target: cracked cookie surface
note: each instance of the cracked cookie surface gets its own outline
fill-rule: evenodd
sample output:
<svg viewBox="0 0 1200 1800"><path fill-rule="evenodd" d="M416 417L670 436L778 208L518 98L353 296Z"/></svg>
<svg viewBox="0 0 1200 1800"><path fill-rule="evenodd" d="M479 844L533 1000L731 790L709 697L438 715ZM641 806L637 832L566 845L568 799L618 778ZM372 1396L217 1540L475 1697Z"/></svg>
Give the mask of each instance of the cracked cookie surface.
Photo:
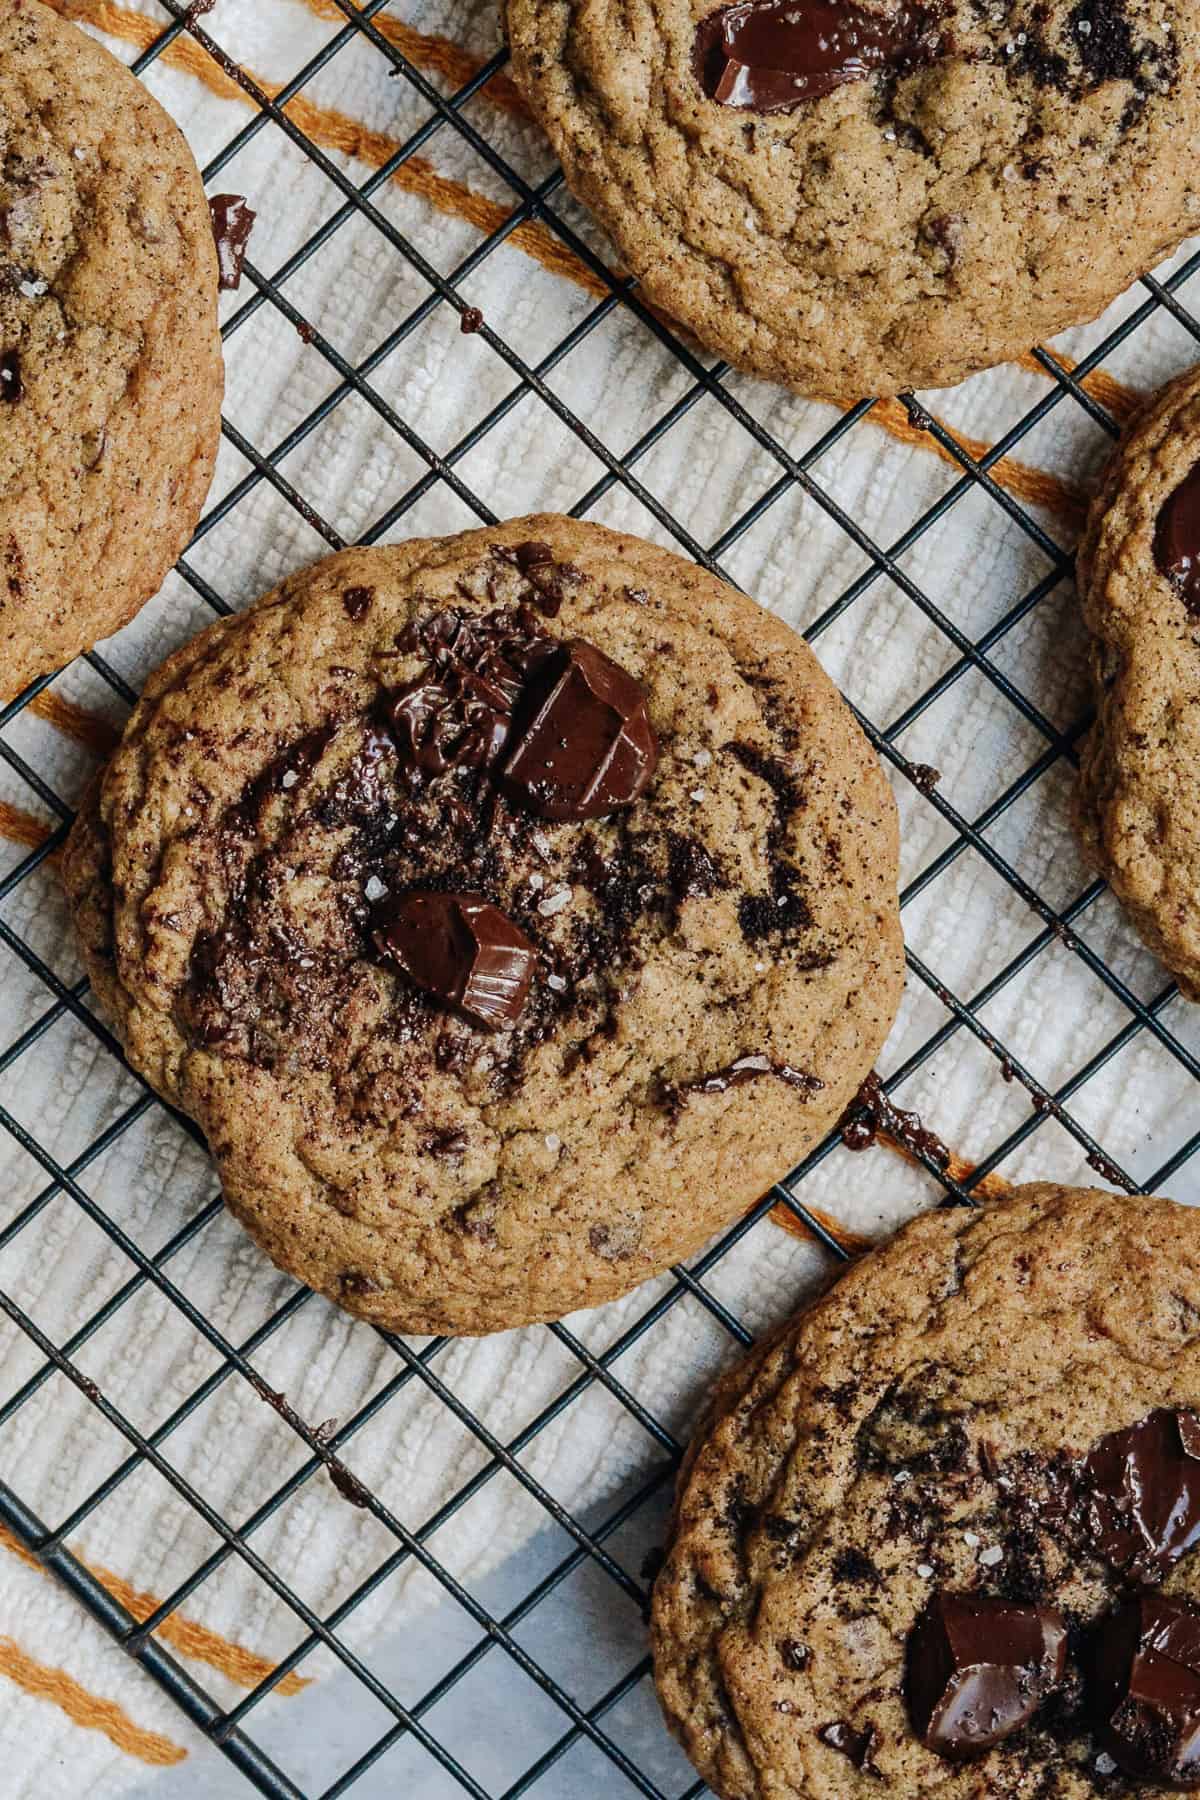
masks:
<svg viewBox="0 0 1200 1800"><path fill-rule="evenodd" d="M1075 813L1085 851L1122 901L1149 947L1159 955L1191 999L1200 998L1200 601L1161 564L1161 521L1200 462L1200 370L1191 370L1164 389L1133 426L1109 463L1078 553L1077 578L1084 619L1092 636L1091 662L1097 717L1083 749Z"/></svg>
<svg viewBox="0 0 1200 1800"><path fill-rule="evenodd" d="M33 0L9 0L0 11L0 701L120 627L154 594L192 532L211 478L218 442L224 373L217 324L217 265L209 214L197 168L181 133L143 86L104 48Z"/></svg>
<svg viewBox="0 0 1200 1800"><path fill-rule="evenodd" d="M555 517L536 517L455 538L344 553L292 578L245 616L207 630L155 675L66 846L65 873L93 986L138 1070L205 1129L231 1207L277 1262L352 1310L393 1327L480 1333L613 1297L692 1250L756 1199L835 1122L868 1070L895 1014L902 982L895 805L874 754L802 639L697 566L633 538ZM398 747L422 706L431 650L452 631L458 644L585 639L643 686L659 762L647 790L619 812L562 822L532 816L465 759L440 773L403 766ZM472 892L503 912L535 952L527 1002L514 1023L490 1032L439 1004L379 953L371 909L417 890Z"/></svg>
<svg viewBox="0 0 1200 1800"><path fill-rule="evenodd" d="M1087 1459L1097 1443L1163 1409L1194 1409L1200 1396L1200 1212L1166 1201L1032 1183L996 1204L926 1214L860 1263L720 1387L681 1471L667 1559L655 1586L652 1624L657 1685L670 1725L716 1795L732 1800L865 1800L879 1794L959 1800L1094 1800L1097 1794L1166 1795L1166 1786L1123 1779L1090 1732L1078 1664L1083 1632L1109 1611L1126 1584L1088 1534ZM977 1760L949 1762L919 1741L904 1704L906 1645L916 1622L937 1592L969 1593L1062 1611L1071 1642L1061 1681L1030 1724ZM1166 1572L1161 1592L1178 1603L1200 1602L1200 1560L1193 1553Z"/></svg>
<svg viewBox="0 0 1200 1800"><path fill-rule="evenodd" d="M884 42L905 12L920 25L921 50L782 110L763 113L710 98L696 35L720 10L701 0L502 0L516 79L551 139L571 186L596 213L649 297L734 365L834 402L948 383L1024 352L1035 341L1090 317L1200 223L1196 154L1200 141L1200 15L1184 0L958 0L907 8L881 0L848 7Z"/></svg>

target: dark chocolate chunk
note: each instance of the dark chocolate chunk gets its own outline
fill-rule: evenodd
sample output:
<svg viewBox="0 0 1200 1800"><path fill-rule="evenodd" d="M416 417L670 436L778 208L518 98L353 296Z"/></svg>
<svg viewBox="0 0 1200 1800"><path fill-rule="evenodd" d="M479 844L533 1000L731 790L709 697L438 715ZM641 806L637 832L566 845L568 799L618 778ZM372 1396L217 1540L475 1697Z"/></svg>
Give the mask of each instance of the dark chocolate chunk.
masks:
<svg viewBox="0 0 1200 1800"><path fill-rule="evenodd" d="M516 545L513 550L514 561L521 573L528 574L532 569L552 564L554 560L553 552L549 544L541 541L529 540Z"/></svg>
<svg viewBox="0 0 1200 1800"><path fill-rule="evenodd" d="M490 1031L507 1029L518 1021L528 996L536 953L533 945L505 914L479 894L458 894L418 890L383 904L373 919L373 940L381 956L398 965L414 984Z"/></svg>
<svg viewBox="0 0 1200 1800"><path fill-rule="evenodd" d="M24 391L19 354L14 348L0 353L0 402L14 403L21 399Z"/></svg>
<svg viewBox="0 0 1200 1800"><path fill-rule="evenodd" d="M905 1695L914 1729L926 1746L950 1761L966 1760L984 1753L1027 1723L1064 1675L1067 1641L1065 1620L1051 1608L1014 1604L991 1596L935 1594L909 1636Z"/></svg>
<svg viewBox="0 0 1200 1800"><path fill-rule="evenodd" d="M1157 517L1154 540L1155 561L1160 572L1177 590L1188 612L1200 618L1200 461L1164 501Z"/></svg>
<svg viewBox="0 0 1200 1800"><path fill-rule="evenodd" d="M469 335L479 332L484 322L484 315L479 308L471 306L465 308L460 316L460 332L464 335Z"/></svg>
<svg viewBox="0 0 1200 1800"><path fill-rule="evenodd" d="M244 196L223 194L211 197L209 203L213 233L218 255L220 290L233 291L239 289L248 244L257 215L248 205Z"/></svg>
<svg viewBox="0 0 1200 1800"><path fill-rule="evenodd" d="M901 2L890 13L870 11L847 0L743 0L701 20L695 42L694 63L700 83L710 98L731 108L766 114L781 112L828 94L846 83L864 79L877 70L931 60L937 51L928 10Z"/></svg>
<svg viewBox="0 0 1200 1800"><path fill-rule="evenodd" d="M429 655L429 672L397 693L389 703L389 718L403 764L415 773L436 777L456 768L490 768L501 756L509 737L512 714L529 673L558 650L556 641L540 634L528 615L520 611L472 621L452 607L424 621L413 634L415 642Z"/></svg>
<svg viewBox="0 0 1200 1800"><path fill-rule="evenodd" d="M834 1721L819 1728L816 1735L827 1746L848 1758L860 1771L878 1773L870 1760L878 1739L874 1728L869 1726L860 1730L844 1721Z"/></svg>
<svg viewBox="0 0 1200 1800"><path fill-rule="evenodd" d="M355 623L360 622L369 610L374 598L374 588L359 585L346 588L342 594L342 604L347 616Z"/></svg>
<svg viewBox="0 0 1200 1800"><path fill-rule="evenodd" d="M1093 1646L1091 1695L1100 1743L1126 1774L1186 1792L1200 1788L1200 1616L1157 1593L1144 1593L1101 1623Z"/></svg>
<svg viewBox="0 0 1200 1800"><path fill-rule="evenodd" d="M1142 1583L1156 1583L1200 1541L1200 1421L1193 1412L1158 1409L1131 1427L1102 1438L1083 1462L1082 1481L1089 1534L1098 1553L1116 1569Z"/></svg>
<svg viewBox="0 0 1200 1800"><path fill-rule="evenodd" d="M502 781L510 796L541 817L559 821L595 818L631 804L644 792L657 766L658 746L647 712L645 692L635 679L595 647L577 638L561 645L536 674L514 726L513 743L503 767Z"/></svg>

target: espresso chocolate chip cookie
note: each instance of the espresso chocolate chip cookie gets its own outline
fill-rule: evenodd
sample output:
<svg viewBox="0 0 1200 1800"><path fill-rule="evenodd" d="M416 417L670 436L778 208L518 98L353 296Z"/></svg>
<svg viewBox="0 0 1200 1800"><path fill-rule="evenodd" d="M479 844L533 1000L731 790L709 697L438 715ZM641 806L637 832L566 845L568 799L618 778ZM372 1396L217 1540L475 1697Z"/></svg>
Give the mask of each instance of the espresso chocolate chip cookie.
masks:
<svg viewBox="0 0 1200 1800"><path fill-rule="evenodd" d="M154 594L191 533L212 475L218 440L223 371L216 312L217 261L209 215L196 165L178 129L138 81L102 47L35 0L6 0L0 11L0 702L122 625Z"/></svg>
<svg viewBox="0 0 1200 1800"><path fill-rule="evenodd" d="M67 846L66 876L93 985L137 1069L206 1131L232 1209L279 1264L361 1315L399 1329L483 1333L604 1300L687 1254L754 1200L835 1122L869 1067L895 1013L902 982L894 802L872 751L802 640L738 593L676 556L601 528L546 516L439 541L343 553L291 579L247 615L206 631L154 676Z"/></svg>
<svg viewBox="0 0 1200 1800"><path fill-rule="evenodd" d="M721 1800L926 1800L1077 1800L1200 1789L1200 1212L1168 1202L1037 1183L985 1208L929 1213L863 1260L724 1385L681 1473L668 1556L655 1588L652 1620L657 1686L669 1723Z"/></svg>
<svg viewBox="0 0 1200 1800"><path fill-rule="evenodd" d="M1200 17L1189 0L756 0L721 7L704 0L502 0L517 79L580 197L593 208L650 297L736 366L836 402L949 382L1019 354L1040 338L1096 315L1118 292L1200 224Z"/></svg>
<svg viewBox="0 0 1200 1800"><path fill-rule="evenodd" d="M1109 465L1078 554L1078 582L1084 617L1093 638L1091 656L1097 718L1083 751L1076 812L1086 853L1127 908L1145 941L1173 971L1187 996L1200 999L1200 418L1200 369L1167 386L1131 430Z"/></svg>

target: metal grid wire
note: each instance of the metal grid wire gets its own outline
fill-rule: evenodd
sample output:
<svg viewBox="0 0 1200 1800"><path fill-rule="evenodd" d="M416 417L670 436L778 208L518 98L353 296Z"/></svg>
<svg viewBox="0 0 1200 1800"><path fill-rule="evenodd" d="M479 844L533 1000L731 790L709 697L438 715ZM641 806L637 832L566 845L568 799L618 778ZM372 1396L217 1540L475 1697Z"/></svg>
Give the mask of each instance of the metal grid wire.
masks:
<svg viewBox="0 0 1200 1800"><path fill-rule="evenodd" d="M1039 921L1034 934L979 992L961 1000L910 950L910 979L931 989L947 1016L887 1081L895 1089L961 1033L975 1039L1032 1099L1030 1112L962 1182L924 1157L949 1202L969 1203L980 1182L1052 1116L1105 1178L1134 1192L1163 1187L1200 1145L1196 1131L1141 1184L1119 1168L1071 1112L1072 1096L1138 1036L1152 1038L1189 1076L1200 1079L1200 1064L1163 1017L1177 989L1168 983L1144 1001L1073 928L1104 890L1096 880L1056 910L988 838L989 828L1060 762L1072 763L1086 719L1060 731L995 661L991 651L1070 574L1070 558L990 472L1054 408L1080 406L1107 435L1117 436L1117 422L1083 384L1086 376L1153 315L1165 308L1194 340L1200 331L1178 294L1200 263L1196 254L1163 282L1147 276L1142 301L1075 367L1037 349L1050 390L978 461L913 399L907 413L959 465L956 480L887 548L875 541L820 482L821 459L871 410L868 400L847 411L800 456L793 456L725 386L726 365L709 363L671 334L629 281L616 277L555 209L559 172L531 187L472 120L466 105L505 65L502 52L446 98L373 22L388 0L334 0L345 22L273 98L207 35L205 9L158 0L171 20L132 66L142 75L182 33L190 33L246 94L254 113L203 172L209 185L258 132L281 131L339 193L340 205L271 277L248 260L243 295L223 329L227 340L267 307L314 345L338 377L324 401L267 455L227 421L223 430L250 470L203 518L199 540L259 484L269 484L334 549L344 540L282 474L284 460L349 393L361 397L425 464L425 473L373 524L364 541L379 540L440 482L485 524L496 517L460 472L465 458L519 402L532 395L590 450L605 471L572 510L583 517L617 484L635 497L683 552L720 574L723 557L782 496L797 489L860 549L867 566L807 630L814 642L876 581L886 576L954 647L950 665L891 722L860 721L887 766L920 787L953 835L902 894L907 907L967 850L978 856ZM392 1719L386 1731L323 1792L341 1796L401 1738L416 1740L462 1791L489 1800L488 1791L425 1721L486 1656L507 1656L557 1707L561 1726L549 1746L505 1791L506 1799L531 1791L572 1747L588 1742L634 1792L669 1800L605 1726L614 1709L648 1677L649 1659L639 1652L604 1694L585 1706L523 1645L518 1628L574 1571L589 1563L640 1607L647 1601L648 1579L632 1577L605 1544L668 1486L682 1446L613 1372L618 1359L687 1294L738 1347L752 1339L704 1278L773 1205L785 1203L832 1258L846 1253L792 1191L835 1149L836 1132L689 1268L685 1270L598 1356L562 1324L547 1327L578 1370L564 1390L509 1443L501 1443L438 1376L445 1338L415 1349L386 1333L396 1371L340 1430L314 1430L285 1405L283 1417L308 1452L289 1478L236 1530L166 1459L160 1446L230 1378L267 1392L252 1359L309 1298L301 1289L240 1344L215 1329L170 1277L171 1260L221 1213L214 1198L150 1257L86 1190L87 1169L159 1101L142 1084L141 1097L64 1165L0 1105L0 1125L41 1169L44 1187L0 1231L0 1251L36 1226L51 1201L65 1196L124 1253L136 1271L60 1345L1 1290L0 1304L44 1360L0 1409L0 1429L58 1370L124 1439L128 1454L101 1485L53 1527L29 1509L14 1486L0 1481L0 1519L261 1792L283 1798L301 1792L255 1740L256 1708L320 1646L366 1687ZM436 1395L484 1450L483 1466L415 1532L371 1493L358 1495L394 1543L389 1556L327 1617L318 1616L256 1550L256 1532L322 1467L339 1474L338 1451L412 1382ZM443 455L371 386L372 372L439 307L466 311L461 285L527 220L546 226L604 286L605 294L535 366L484 322L481 335L513 376L511 391ZM138 1621L65 1546L86 1519L139 1467L154 1469L210 1526L218 1548L147 1617ZM293 1613L303 1630L294 1650L238 1704L226 1709L162 1645L160 1627L229 1559L240 1559ZM1001 508L1049 562L1049 571L977 639L965 634L904 568L904 553L972 493ZM289 299L289 280L355 213L367 220L428 287L427 295L359 366L353 367ZM898 748L903 734L970 671L994 685L1040 740L1039 754L977 817L964 817ZM983 1021L987 1005L1056 941L1105 986L1123 1022L1060 1087L1047 1090ZM548 386L547 376L617 308L633 316L683 368L687 388L621 458ZM213 1372L149 1435L142 1434L80 1370L77 1352L153 1286L217 1356ZM607 1517L589 1527L566 1511L522 1465L520 1452L596 1384L634 1416L663 1456L655 1471ZM425 122L359 185L290 119L285 106L356 36L370 44L429 109ZM571 1540L570 1551L502 1616L496 1616L442 1566L428 1541L500 1471L507 1471ZM739 422L775 471L769 485L713 543L700 542L639 477L639 465L682 417L706 397ZM373 201L398 168L440 133L458 133L512 195L509 217L444 276ZM339 1634L357 1607L404 1564L419 1564L478 1629L473 1646L417 1701L405 1705ZM0 1055L2 1077L65 1015L119 1058L119 1046L84 1004L86 982L65 985L26 939L0 917L0 942L49 993L46 1009ZM63 843L71 810L29 761L0 736L0 756L60 822L0 883L2 903ZM210 609L226 614L227 603L185 555L178 572ZM136 696L103 655L92 651L86 661L126 704ZM46 676L0 713L3 730L53 678Z"/></svg>

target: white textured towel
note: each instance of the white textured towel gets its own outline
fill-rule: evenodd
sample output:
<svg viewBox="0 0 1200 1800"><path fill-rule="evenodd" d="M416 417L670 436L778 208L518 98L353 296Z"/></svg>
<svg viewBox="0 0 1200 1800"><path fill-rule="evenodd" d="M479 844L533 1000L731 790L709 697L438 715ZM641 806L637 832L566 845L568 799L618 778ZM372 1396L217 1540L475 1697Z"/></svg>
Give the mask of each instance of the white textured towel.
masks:
<svg viewBox="0 0 1200 1800"><path fill-rule="evenodd" d="M247 133L259 113L184 34L146 76L207 163L245 133L208 188L246 194L259 215L250 260L273 278L320 227L325 238L228 340L228 425L346 539L449 531L477 522L470 505L437 476L392 520L436 454L494 515L574 507L608 474L604 463L444 301L400 331L433 292L423 274L336 187L275 122ZM1081 635L1070 590L1034 533L976 484L915 537L912 528L964 478L891 408L859 419L811 464L820 491L897 560L867 581L816 642L824 663L867 718L888 728L945 676L944 688L895 736L896 750L941 772L937 793L1054 909L1069 906L1090 884L1069 830L1070 764L1060 738L1086 711ZM569 1320L578 1349L540 1328L446 1347L418 1374L368 1328L309 1297L248 1353L263 1379L311 1423L371 1414L341 1454L406 1527L420 1528L587 1372L581 1358L633 1333L611 1374L671 1435L684 1435L699 1397L737 1345L712 1311L664 1277L615 1305ZM80 1388L56 1373L0 1425L0 1480L143 1614L208 1565L159 1638L220 1705L232 1704L307 1632L293 1611L159 1473L143 1464L118 1478L129 1446ZM714 394L693 390L686 370L631 313L617 306L546 372L548 387L620 457L675 408L675 421L635 462L636 483L706 548L779 484L780 496L718 553L724 571L801 630L811 626L873 562ZM417 135L413 157L373 189L372 205L440 275L452 275L520 201L469 138L444 121L332 0L219 0L196 22L257 77L278 87L345 38L304 83L290 114L356 186ZM193 1727L48 1577L0 1542L0 1794L7 1800L113 1795L198 1746ZM0 1102L62 1166L80 1157L79 1190L148 1256L168 1245L216 1193L208 1158L79 1021L63 1008L0 1073ZM137 1431L156 1433L202 1382L208 1397L161 1438L161 1455L216 1513L242 1528L307 1459L303 1444L167 1298L144 1283L85 1336L75 1364ZM1133 1016L1071 944L1054 937L995 990L979 1016L1026 1072L1052 1090L1084 1072L1070 1111L1136 1180L1148 1180L1197 1125L1191 1075L1149 1029L1122 1040ZM549 1521L539 1491L592 1523L664 1463L664 1449L621 1398L594 1381L516 1452L529 1483L502 1469L427 1539L448 1574L471 1589ZM1066 550L1107 440L1101 427L1045 373L1009 367L928 400L938 419L991 446L1036 407L1047 408L1014 455L1053 477L998 471L1035 505L1037 527ZM1037 1128L1002 1157L1001 1175L1095 1179L1078 1141L961 1026L898 1092L969 1162L987 1157L1025 1122ZM911 952L955 998L972 1001L1044 928L1028 902L979 849L966 846L911 898L904 917ZM74 1195L53 1188L41 1210L0 1246L0 1288L61 1346L138 1274ZM395 1536L316 1473L248 1534L248 1548L324 1620L398 1547ZM237 498L189 554L194 573L238 607L322 551L322 537L228 440L211 503ZM601 304L541 226L516 232L462 278L460 292L531 368ZM169 1256L162 1271L215 1331L243 1346L296 1292L219 1212ZM763 1218L704 1278L707 1291L752 1333L789 1312L828 1266L825 1254ZM801 1198L872 1234L939 1196L938 1185L881 1148L856 1156L839 1147L805 1181ZM493 0L407 0L374 15L443 92L498 47ZM155 602L102 653L131 687L211 615L195 588L175 573ZM76 718L41 708L9 723L3 739L69 806L94 766ZM0 918L68 987L80 978L50 862L4 893ZM1192 336L1161 309L1105 359L1114 380L1146 390L1194 359ZM546 146L501 85L470 100L464 120L532 183L551 172ZM724 389L797 458L837 424L832 410L735 376ZM367 1663L379 1634L445 1593L409 1556L353 1615L344 1639ZM1167 982L1105 894L1075 922L1082 941L1144 1000ZM169 21L154 0L71 0L68 9L128 61ZM958 835L933 802L899 774L906 882L923 873ZM1 1050L45 1018L54 994L3 944ZM880 1067L895 1071L953 1017L916 973ZM0 1133L0 1233L47 1187L47 1169L14 1137ZM672 543L669 530L622 480L608 481L588 515ZM0 1322L0 1407L37 1374L44 1359L18 1328ZM52 691L119 727L125 706L83 661ZM52 825L55 814L11 760L0 763L0 802ZM1149 297L1141 288L1058 347L1078 358ZM283 308L306 317L370 389L353 392ZM1196 1049L1197 1013L1174 998L1157 1016L1163 1030ZM550 205L604 255L604 242L560 188ZM1042 758L1047 768L993 821L987 809ZM304 1736L304 1698L272 1698ZM321 1649L299 1672L324 1679L336 1658ZM223 303L231 318L256 295L250 279ZM1197 1197L1190 1165L1168 1184L1181 1199ZM498 407L491 428L461 456L455 446ZM0 842L0 878L29 852ZM1018 609L982 654L962 652ZM640 1336L633 1326L671 1293L674 1300ZM76 1521L74 1512L106 1481L106 1498ZM392 408L412 431L406 444L387 422ZM630 1614L628 1666L643 1649ZM133 1107L130 1128L92 1148ZM446 1401L483 1421L485 1442ZM565 1774L537 1792L570 1793Z"/></svg>

